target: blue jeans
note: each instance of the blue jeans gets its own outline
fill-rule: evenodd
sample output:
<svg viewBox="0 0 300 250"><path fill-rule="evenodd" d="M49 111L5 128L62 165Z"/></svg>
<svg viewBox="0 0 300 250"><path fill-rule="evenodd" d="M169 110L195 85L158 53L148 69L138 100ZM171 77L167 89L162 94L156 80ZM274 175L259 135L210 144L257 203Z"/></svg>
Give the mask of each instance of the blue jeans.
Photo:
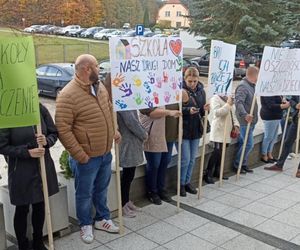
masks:
<svg viewBox="0 0 300 250"><path fill-rule="evenodd" d="M81 164L77 161L74 158L70 157L70 164L75 180L76 213L80 226L89 225L93 225L92 210L92 204L93 202L96 212L96 214L93 220L98 221L110 218L110 212L107 206L107 196L108 186L110 181L111 175L111 166L112 156L110 152L102 156L93 157L85 164Z"/></svg>
<svg viewBox="0 0 300 250"><path fill-rule="evenodd" d="M161 192L164 189L165 185L165 179L167 166L166 161L167 157L163 158L163 154L167 154L167 151L166 153L160 152L148 152L144 151L147 162L146 167L146 184L147 190L148 192L157 193Z"/></svg>
<svg viewBox="0 0 300 250"><path fill-rule="evenodd" d="M182 149L181 168L181 172L180 183L181 185L185 185L190 183L193 169L194 166L197 153L198 152L200 139L196 139L190 140L183 139L182 142Z"/></svg>
<svg viewBox="0 0 300 250"><path fill-rule="evenodd" d="M176 142L167 142L167 144L168 152L163 152L162 155L162 160L161 158L162 163L166 165L168 167L169 163L170 164L172 157L173 145L175 144L176 149L178 152L178 143Z"/></svg>
<svg viewBox="0 0 300 250"><path fill-rule="evenodd" d="M264 136L262 144L262 148L261 151L262 155L267 155L267 153L272 153L274 145L276 141L280 124L280 120L263 120L264 126Z"/></svg>
<svg viewBox="0 0 300 250"><path fill-rule="evenodd" d="M243 125L241 126L240 127L240 133L238 141L238 150L234 163L234 167L237 168L238 168L242 151L243 145L247 127L247 125ZM243 158L242 166L246 166L248 160L249 154L253 148L254 145L253 140L253 133L255 126L256 125L251 125L249 131L248 138L245 150L244 159Z"/></svg>

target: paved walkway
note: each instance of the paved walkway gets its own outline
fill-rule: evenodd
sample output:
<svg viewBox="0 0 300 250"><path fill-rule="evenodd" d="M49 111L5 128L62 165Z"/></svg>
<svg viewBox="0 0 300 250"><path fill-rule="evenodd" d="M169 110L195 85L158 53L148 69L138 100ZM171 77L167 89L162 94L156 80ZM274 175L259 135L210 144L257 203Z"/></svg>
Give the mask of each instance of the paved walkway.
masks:
<svg viewBox="0 0 300 250"><path fill-rule="evenodd" d="M164 202L162 206L150 205L144 206L136 218L130 219L125 219L125 236L108 234L103 232L95 231L95 241L89 245L84 244L79 237L79 232L75 232L65 237L55 239L55 250L67 250L76 249L80 250L91 249L103 250L114 249L130 250L165 249L178 249L182 250L203 249L220 249L238 250L255 249L259 250L284 249L291 250L300 248L300 180L291 176L300 159L287 160L283 173L278 173L266 171L262 167L256 168L254 174L241 175L240 182L235 182L235 176L230 177L229 181L225 181L223 187L219 188L217 183L213 185L207 185L203 187L203 198L199 200L193 195L189 195L185 198L181 198L182 208L178 214L176 208L176 197L173 197L174 202L170 204Z"/></svg>

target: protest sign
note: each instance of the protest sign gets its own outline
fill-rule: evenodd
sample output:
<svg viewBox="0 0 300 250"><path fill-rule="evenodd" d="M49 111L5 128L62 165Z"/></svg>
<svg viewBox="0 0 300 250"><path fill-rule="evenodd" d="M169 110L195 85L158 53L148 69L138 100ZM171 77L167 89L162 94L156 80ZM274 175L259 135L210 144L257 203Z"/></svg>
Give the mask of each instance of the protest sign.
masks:
<svg viewBox="0 0 300 250"><path fill-rule="evenodd" d="M210 62L209 71L208 84L209 88L208 98L215 94L222 95L230 95L232 90L232 86L234 73L234 68L236 49L236 45L225 43L221 41L215 40L211 40Z"/></svg>
<svg viewBox="0 0 300 250"><path fill-rule="evenodd" d="M149 108L166 105L167 104L178 103L181 99L182 65L182 43L180 39L171 37L158 38L136 37L114 37L109 40L111 68L112 88L113 103L115 111L131 110Z"/></svg>
<svg viewBox="0 0 300 250"><path fill-rule="evenodd" d="M256 95L263 96L290 95L300 95L300 49L278 48L265 46L264 50L260 70L256 87Z"/></svg>
<svg viewBox="0 0 300 250"><path fill-rule="evenodd" d="M40 124L39 103L36 78L34 48L32 37L16 37L14 38L1 38L0 41L0 128L6 128L19 127Z"/></svg>

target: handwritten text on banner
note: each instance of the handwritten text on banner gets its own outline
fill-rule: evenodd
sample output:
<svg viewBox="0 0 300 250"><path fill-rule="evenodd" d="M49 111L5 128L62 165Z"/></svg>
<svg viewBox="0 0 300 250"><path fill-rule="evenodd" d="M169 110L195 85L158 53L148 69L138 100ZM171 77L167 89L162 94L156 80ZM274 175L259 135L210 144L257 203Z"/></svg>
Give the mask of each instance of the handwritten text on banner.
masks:
<svg viewBox="0 0 300 250"><path fill-rule="evenodd" d="M300 95L300 49L277 48L273 47L265 47L262 59L258 80L256 88L256 94L260 96L292 95Z"/></svg>
<svg viewBox="0 0 300 250"><path fill-rule="evenodd" d="M150 108L179 102L181 98L182 68L182 43L180 39L172 37L168 38L122 37L112 37L109 43L110 51L112 91L114 108L117 111Z"/></svg>

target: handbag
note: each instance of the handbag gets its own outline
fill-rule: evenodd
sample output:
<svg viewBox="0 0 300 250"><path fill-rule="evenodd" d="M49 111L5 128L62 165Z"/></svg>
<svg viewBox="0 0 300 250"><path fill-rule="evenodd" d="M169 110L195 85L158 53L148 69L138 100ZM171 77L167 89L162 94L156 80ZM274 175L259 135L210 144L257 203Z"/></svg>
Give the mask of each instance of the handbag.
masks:
<svg viewBox="0 0 300 250"><path fill-rule="evenodd" d="M230 136L232 139L236 139L239 135L235 128L234 124L233 119L232 111L230 110L231 117L232 127L230 134Z"/></svg>

